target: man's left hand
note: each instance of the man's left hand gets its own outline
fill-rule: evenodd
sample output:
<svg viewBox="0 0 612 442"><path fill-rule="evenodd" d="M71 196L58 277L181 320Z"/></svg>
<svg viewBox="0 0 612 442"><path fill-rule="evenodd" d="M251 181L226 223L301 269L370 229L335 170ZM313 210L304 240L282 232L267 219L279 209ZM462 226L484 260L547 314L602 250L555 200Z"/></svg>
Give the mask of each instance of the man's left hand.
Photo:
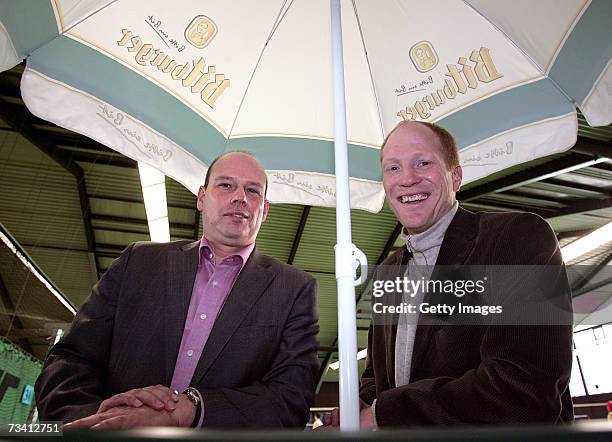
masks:
<svg viewBox="0 0 612 442"><path fill-rule="evenodd" d="M97 413L87 417L66 424L63 428L67 430L88 428L95 429L127 429L135 427L148 426L178 426L178 421L171 413L164 410L155 410L147 406L140 407L136 408L132 407L121 406L115 407L101 413Z"/></svg>
<svg viewBox="0 0 612 442"><path fill-rule="evenodd" d="M377 428L373 412L371 406L367 405L364 401L360 400L360 431L371 431ZM330 431L337 430L340 424L339 413L339 408L336 408L326 416L324 420L324 425L317 428L313 431Z"/></svg>
<svg viewBox="0 0 612 442"><path fill-rule="evenodd" d="M112 408L106 411L83 418L64 425L64 429L68 430L88 428L95 429L126 429L145 426L176 426L189 427L193 421L195 416L195 408L191 402L181 394L176 409L172 411L168 411L164 409L156 410L147 406L136 407L122 406Z"/></svg>
<svg viewBox="0 0 612 442"><path fill-rule="evenodd" d="M373 411L371 406L367 406L369 407L362 408L360 412L360 431L371 431L377 428L376 425Z"/></svg>
<svg viewBox="0 0 612 442"><path fill-rule="evenodd" d="M97 413L101 413L116 407L123 406L138 407L146 405L156 410L160 410L165 409L171 412L176 408L176 404L179 400L179 395L169 388L163 385L154 385L141 388L134 389L121 393L117 394L108 399L104 400L97 411Z"/></svg>

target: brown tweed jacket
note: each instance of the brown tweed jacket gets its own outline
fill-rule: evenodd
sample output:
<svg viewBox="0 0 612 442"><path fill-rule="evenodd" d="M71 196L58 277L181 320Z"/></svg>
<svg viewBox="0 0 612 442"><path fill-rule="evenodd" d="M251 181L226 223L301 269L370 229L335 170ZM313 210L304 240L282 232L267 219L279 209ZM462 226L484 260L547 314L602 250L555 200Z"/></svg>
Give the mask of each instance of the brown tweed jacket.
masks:
<svg viewBox="0 0 612 442"><path fill-rule="evenodd" d="M369 332L368 357L360 391L361 398L369 404L376 398L376 418L379 426L460 425L465 424L514 424L530 422L553 423L570 421L573 417L572 403L568 385L572 366L572 325L426 325L419 319L413 352L409 385L395 386L395 342L397 326L392 324L371 326ZM444 237L436 265L558 265L560 276L563 307L571 313L571 303L565 270L556 238L547 223L536 215L524 213L473 213L459 208ZM392 269L400 276L407 261L406 248L402 247L383 263L385 271Z"/></svg>

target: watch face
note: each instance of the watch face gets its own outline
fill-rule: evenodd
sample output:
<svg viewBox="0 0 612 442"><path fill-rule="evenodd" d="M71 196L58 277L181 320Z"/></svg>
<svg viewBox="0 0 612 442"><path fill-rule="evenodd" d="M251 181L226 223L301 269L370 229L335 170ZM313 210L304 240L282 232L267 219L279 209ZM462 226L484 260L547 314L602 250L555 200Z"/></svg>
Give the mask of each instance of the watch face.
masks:
<svg viewBox="0 0 612 442"><path fill-rule="evenodd" d="M194 405L198 406L200 401L200 400L197 394L190 388L188 388L182 393L186 395L186 396Z"/></svg>
<svg viewBox="0 0 612 442"><path fill-rule="evenodd" d="M199 392L193 388L189 387L181 393L188 397L186 398L194 404L195 408L195 414L194 419L191 425L192 428L201 425L203 417L201 412L200 399Z"/></svg>

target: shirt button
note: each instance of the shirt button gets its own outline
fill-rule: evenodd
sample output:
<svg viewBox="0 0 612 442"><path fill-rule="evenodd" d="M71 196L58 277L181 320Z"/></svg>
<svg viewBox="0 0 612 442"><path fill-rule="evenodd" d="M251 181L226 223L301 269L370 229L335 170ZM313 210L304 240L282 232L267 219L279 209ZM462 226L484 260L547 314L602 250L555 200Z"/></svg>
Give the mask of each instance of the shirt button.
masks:
<svg viewBox="0 0 612 442"><path fill-rule="evenodd" d="M193 356L193 352L194 354L193 350L189 350L188 349L187 354L189 357Z"/></svg>
<svg viewBox="0 0 612 442"><path fill-rule="evenodd" d="M213 281L212 284L213 287L215 287L219 284L218 283L217 281Z"/></svg>
<svg viewBox="0 0 612 442"><path fill-rule="evenodd" d="M207 318L207 315L204 313L200 315L200 319L201 319L203 320Z"/></svg>

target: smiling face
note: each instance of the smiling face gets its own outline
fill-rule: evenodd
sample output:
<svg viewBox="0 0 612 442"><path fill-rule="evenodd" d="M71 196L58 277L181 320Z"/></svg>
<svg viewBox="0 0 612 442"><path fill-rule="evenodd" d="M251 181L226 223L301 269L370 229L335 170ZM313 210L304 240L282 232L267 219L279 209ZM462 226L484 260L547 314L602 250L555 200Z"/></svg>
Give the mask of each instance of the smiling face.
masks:
<svg viewBox="0 0 612 442"><path fill-rule="evenodd" d="M202 213L204 236L215 250L215 254L225 255L222 250L241 248L254 243L262 222L267 218L269 204L265 197L266 175L260 164L250 155L239 152L233 152L225 155L217 160L210 174L209 181L207 187L200 187L197 202L197 207Z"/></svg>
<svg viewBox="0 0 612 442"><path fill-rule="evenodd" d="M459 189L462 177L462 171L460 165L449 169L444 159L442 148L438 136L427 126L415 122L402 125L390 135L384 147L382 155L383 184L389 204L398 219L405 228L408 234L420 233L428 229L452 208L456 200L455 194Z"/></svg>

